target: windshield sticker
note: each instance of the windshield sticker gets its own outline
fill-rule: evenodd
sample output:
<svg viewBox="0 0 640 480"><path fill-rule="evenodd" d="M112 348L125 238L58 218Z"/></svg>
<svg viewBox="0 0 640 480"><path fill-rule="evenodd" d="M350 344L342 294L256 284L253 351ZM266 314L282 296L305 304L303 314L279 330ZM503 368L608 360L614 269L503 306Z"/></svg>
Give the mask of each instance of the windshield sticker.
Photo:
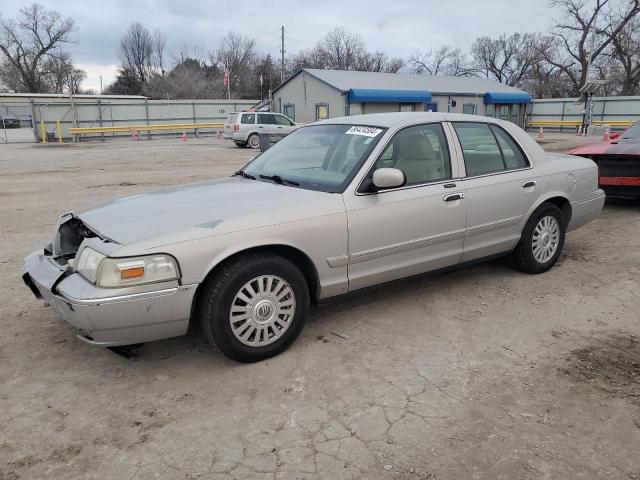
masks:
<svg viewBox="0 0 640 480"><path fill-rule="evenodd" d="M351 135L359 135L369 137L375 137L383 130L378 128L373 127L359 126L353 126L344 133Z"/></svg>

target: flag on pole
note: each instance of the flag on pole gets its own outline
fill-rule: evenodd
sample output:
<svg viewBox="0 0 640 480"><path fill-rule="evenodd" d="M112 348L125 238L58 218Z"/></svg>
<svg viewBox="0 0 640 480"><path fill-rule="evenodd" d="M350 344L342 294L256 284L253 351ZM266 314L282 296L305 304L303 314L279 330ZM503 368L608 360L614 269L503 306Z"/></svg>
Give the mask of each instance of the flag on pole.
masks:
<svg viewBox="0 0 640 480"><path fill-rule="evenodd" d="M229 84L229 73L228 69L225 69L224 74L224 78L223 83L224 81L224 86L228 86Z"/></svg>
<svg viewBox="0 0 640 480"><path fill-rule="evenodd" d="M261 87L263 84L263 75L261 72L259 80L260 82Z"/></svg>

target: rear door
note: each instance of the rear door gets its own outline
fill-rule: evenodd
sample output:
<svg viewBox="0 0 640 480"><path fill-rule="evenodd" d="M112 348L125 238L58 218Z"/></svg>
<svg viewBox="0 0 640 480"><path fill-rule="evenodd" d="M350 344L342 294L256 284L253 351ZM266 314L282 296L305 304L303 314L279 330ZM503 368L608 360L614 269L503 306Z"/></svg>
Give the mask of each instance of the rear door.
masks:
<svg viewBox="0 0 640 480"><path fill-rule="evenodd" d="M452 124L464 161L467 202L467 234L465 239L463 261L467 261L508 251L514 248L521 236L521 229L527 213L540 194L543 188L542 179L536 177L529 161L523 150L505 129L497 125L479 122L453 122Z"/></svg>
<svg viewBox="0 0 640 480"><path fill-rule="evenodd" d="M271 113L257 113L258 120L257 122L258 132L262 134L269 134L274 135L278 133L274 119L274 115Z"/></svg>

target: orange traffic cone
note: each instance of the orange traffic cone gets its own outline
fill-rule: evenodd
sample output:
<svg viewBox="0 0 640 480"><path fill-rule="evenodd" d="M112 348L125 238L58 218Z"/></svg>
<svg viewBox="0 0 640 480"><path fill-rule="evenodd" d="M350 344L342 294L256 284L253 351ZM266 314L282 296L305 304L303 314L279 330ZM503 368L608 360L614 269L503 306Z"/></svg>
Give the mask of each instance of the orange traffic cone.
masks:
<svg viewBox="0 0 640 480"><path fill-rule="evenodd" d="M606 125L605 131L604 131L603 135L602 140L607 141L611 140L610 139L609 129L609 125Z"/></svg>
<svg viewBox="0 0 640 480"><path fill-rule="evenodd" d="M580 127L578 124L576 127L576 136L580 136L581 135L580 131Z"/></svg>
<svg viewBox="0 0 640 480"><path fill-rule="evenodd" d="M540 126L539 132L538 134L538 138L544 138L544 133L543 126Z"/></svg>
<svg viewBox="0 0 640 480"><path fill-rule="evenodd" d="M221 139L221 134L219 130L216 130L216 139Z"/></svg>
<svg viewBox="0 0 640 480"><path fill-rule="evenodd" d="M186 132L183 131L182 135L180 137L183 142L186 142L188 138Z"/></svg>
<svg viewBox="0 0 640 480"><path fill-rule="evenodd" d="M134 141L139 139L137 131L133 129L131 129L131 140Z"/></svg>

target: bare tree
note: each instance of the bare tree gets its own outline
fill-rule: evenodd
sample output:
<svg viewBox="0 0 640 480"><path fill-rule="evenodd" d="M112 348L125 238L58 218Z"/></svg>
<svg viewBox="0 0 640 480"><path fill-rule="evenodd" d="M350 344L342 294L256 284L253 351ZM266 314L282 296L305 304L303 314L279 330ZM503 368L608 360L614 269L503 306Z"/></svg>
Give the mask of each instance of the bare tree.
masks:
<svg viewBox="0 0 640 480"><path fill-rule="evenodd" d="M338 27L329 32L316 44L317 54L322 61L326 68L341 70L355 70L363 56L366 55L366 47L363 41L359 35L347 32L343 27Z"/></svg>
<svg viewBox="0 0 640 480"><path fill-rule="evenodd" d="M460 49L455 49L445 44L435 50L431 49L425 52L419 50L409 57L409 63L416 74L425 74L433 76L438 75L449 75L452 62L457 58L459 58L461 53Z"/></svg>
<svg viewBox="0 0 640 480"><path fill-rule="evenodd" d="M509 36L503 35L497 38L483 37L477 38L472 45L471 52L476 72L480 75L493 79L511 86L519 85L530 73L535 65L541 61L543 56L542 51L548 42L547 38L539 34L515 33Z"/></svg>
<svg viewBox="0 0 640 480"><path fill-rule="evenodd" d="M223 38L217 51L211 52L209 56L212 64L216 66L219 70L228 72L231 90L236 95L242 90L244 83L250 81L250 70L256 56L255 49L255 40L251 38L244 36L237 32L229 31Z"/></svg>
<svg viewBox="0 0 640 480"><path fill-rule="evenodd" d="M404 65L404 60L400 58L391 58L385 53L379 50L371 53L365 51L359 56L354 69L362 71L378 72L397 73Z"/></svg>
<svg viewBox="0 0 640 480"><path fill-rule="evenodd" d="M46 60L61 56L61 45L69 42L74 23L71 18L63 19L58 12L45 10L41 5L33 4L31 6L22 8L17 18L0 21L0 51L5 58L7 64L15 71L14 77L19 79L22 89L32 93L42 92L47 83L43 81L42 68Z"/></svg>
<svg viewBox="0 0 640 480"><path fill-rule="evenodd" d="M152 44L152 60L151 62L154 68L160 76L164 77L166 73L165 68L166 35L162 32L157 30L153 33Z"/></svg>
<svg viewBox="0 0 640 480"><path fill-rule="evenodd" d="M640 21L637 17L629 21L620 33L612 39L612 58L617 62L618 69L608 74L618 74L615 82L619 87L619 93L622 95L636 95L640 93Z"/></svg>
<svg viewBox="0 0 640 480"><path fill-rule="evenodd" d="M136 75L142 85L152 73L152 66L154 51L153 39L148 30L139 22L133 22L121 38L119 54L123 69Z"/></svg>
<svg viewBox="0 0 640 480"><path fill-rule="evenodd" d="M554 34L558 39L563 52L563 55L548 56L545 60L560 69L572 84L573 93L577 94L586 81L589 75L589 65L595 62L621 33L627 24L640 13L640 0L597 0L593 3L587 0L552 0L551 5L563 11L563 19L554 26ZM599 35L595 42L591 45L592 31Z"/></svg>

